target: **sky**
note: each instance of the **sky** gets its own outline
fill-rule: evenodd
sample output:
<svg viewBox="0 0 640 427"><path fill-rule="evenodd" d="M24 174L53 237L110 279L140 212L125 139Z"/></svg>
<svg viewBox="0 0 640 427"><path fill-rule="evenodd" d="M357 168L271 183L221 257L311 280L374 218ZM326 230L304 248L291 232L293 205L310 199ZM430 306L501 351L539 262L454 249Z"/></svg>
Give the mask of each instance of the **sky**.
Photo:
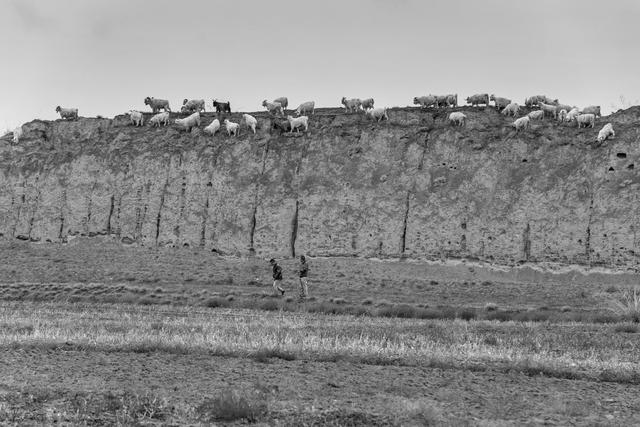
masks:
<svg viewBox="0 0 640 427"><path fill-rule="evenodd" d="M0 133L36 118L50 120L58 118L55 106L79 108L79 115L112 117L131 109L148 110L143 101L146 96L168 99L176 111L184 98L205 99L209 111L213 98L230 100L233 111L260 111L262 100L288 96L290 108L314 99L317 107L337 107L342 97L374 98L376 106L410 106L415 95L458 93L461 104L465 97L476 93L494 93L522 104L526 96L544 94L573 106L600 105L604 113L640 102L640 1L634 0L315 0L259 0L253 1L181 0L0 0L0 44L5 58L0 69Z"/></svg>

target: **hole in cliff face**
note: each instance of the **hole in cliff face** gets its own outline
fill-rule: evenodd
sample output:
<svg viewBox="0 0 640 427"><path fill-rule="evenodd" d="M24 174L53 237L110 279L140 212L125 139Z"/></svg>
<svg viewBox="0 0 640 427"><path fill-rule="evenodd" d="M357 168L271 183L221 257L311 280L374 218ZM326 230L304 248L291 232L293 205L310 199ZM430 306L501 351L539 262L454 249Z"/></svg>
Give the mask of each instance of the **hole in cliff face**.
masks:
<svg viewBox="0 0 640 427"><path fill-rule="evenodd" d="M212 182L208 182L206 185L209 187L213 186L212 185Z"/></svg>
<svg viewBox="0 0 640 427"><path fill-rule="evenodd" d="M625 159L627 156L627 154L623 152L618 152L616 155L617 157L621 159Z"/></svg>
<svg viewBox="0 0 640 427"><path fill-rule="evenodd" d="M582 244L582 240L580 239L578 239L578 243L581 244Z"/></svg>
<svg viewBox="0 0 640 427"><path fill-rule="evenodd" d="M616 170L612 167L609 167L608 171L611 172L615 171Z"/></svg>
<svg viewBox="0 0 640 427"><path fill-rule="evenodd" d="M523 163L525 163L529 161L525 158L523 159L522 160Z"/></svg>
<svg viewBox="0 0 640 427"><path fill-rule="evenodd" d="M634 164L632 163L633 164L629 164L627 167L627 169L632 170L634 169Z"/></svg>

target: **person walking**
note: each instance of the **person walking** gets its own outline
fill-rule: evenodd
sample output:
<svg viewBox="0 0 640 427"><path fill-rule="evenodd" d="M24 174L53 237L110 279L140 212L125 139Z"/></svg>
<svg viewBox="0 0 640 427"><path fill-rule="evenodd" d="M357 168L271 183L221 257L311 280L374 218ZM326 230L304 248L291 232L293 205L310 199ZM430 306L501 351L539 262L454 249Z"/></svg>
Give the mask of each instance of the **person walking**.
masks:
<svg viewBox="0 0 640 427"><path fill-rule="evenodd" d="M281 286L283 277L282 276L282 269L273 258L269 260L272 266L273 272L273 280L274 278L273 286L274 292L280 292L281 295L284 295L285 291Z"/></svg>
<svg viewBox="0 0 640 427"><path fill-rule="evenodd" d="M308 279L307 279L309 268L304 255L300 255L299 276L299 286L300 284L299 293L299 299L301 302L305 301L308 296Z"/></svg>

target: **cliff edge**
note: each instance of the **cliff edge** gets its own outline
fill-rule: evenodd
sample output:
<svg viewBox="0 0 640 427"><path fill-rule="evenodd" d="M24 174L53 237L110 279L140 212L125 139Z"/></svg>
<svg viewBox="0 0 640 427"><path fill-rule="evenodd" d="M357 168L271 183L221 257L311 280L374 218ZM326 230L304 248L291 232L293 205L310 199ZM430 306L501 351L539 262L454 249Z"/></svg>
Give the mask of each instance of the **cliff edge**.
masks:
<svg viewBox="0 0 640 427"><path fill-rule="evenodd" d="M76 121L33 121L23 126L24 138L15 146L7 138L0 140L0 232L4 237L43 242L65 242L71 236L114 236L124 243L151 246L191 246L230 255L287 256L304 253L316 256L407 257L420 259L471 258L511 265L523 262L551 262L633 268L638 265L638 212L640 153L638 146L640 107L634 107L597 120L596 129L580 129L549 120L532 122L531 129L517 134L509 124L513 121L491 108L460 108L469 117L465 127L453 127L446 120L451 110L389 109L389 120L378 124L362 114L347 114L341 109L319 109L310 119L309 132L291 136L273 128L273 118L265 113L253 113L259 123L256 135L242 128L240 137L227 137L224 127L214 138L201 131L215 116L206 112L201 127L188 134L174 127L133 127L124 115L112 119L82 118ZM613 124L617 137L598 146L594 138L607 121ZM242 113L232 113L230 119L240 123Z"/></svg>

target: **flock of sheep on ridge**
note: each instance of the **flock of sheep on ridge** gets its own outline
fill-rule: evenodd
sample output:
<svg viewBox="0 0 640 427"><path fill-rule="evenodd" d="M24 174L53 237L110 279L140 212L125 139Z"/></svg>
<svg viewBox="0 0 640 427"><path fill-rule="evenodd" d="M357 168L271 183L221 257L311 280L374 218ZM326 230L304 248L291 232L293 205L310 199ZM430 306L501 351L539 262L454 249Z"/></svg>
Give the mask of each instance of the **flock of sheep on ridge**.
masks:
<svg viewBox="0 0 640 427"><path fill-rule="evenodd" d="M578 127L594 127L596 117L601 117L600 106L591 106L581 109L559 103L557 99L551 99L544 95L534 95L525 100L526 107L540 107L515 120L512 125L517 132L529 128L531 120L540 120L549 115L560 122L569 123L576 122ZM466 103L474 107L483 104L488 107L492 101L495 107L504 115L517 116L521 107L509 99L483 93L466 97ZM184 118L175 119L174 123L187 132L200 125L200 113L205 111L205 99L184 99L181 109L181 113L190 115ZM302 128L307 132L309 118L306 114L314 115L315 101L301 103L295 111L295 117L286 115L287 123L274 122L274 127L291 133ZM357 98L349 99L343 97L341 101L347 112L364 112L378 122L384 119L389 120L386 108L374 108L374 99L370 98L362 100ZM150 97L146 97L144 103L149 106L154 114L147 123L154 127L167 126L170 122L170 108L168 100ZM440 96L434 95L414 97L413 104L425 108L431 107L438 108L458 107L458 94ZM281 97L271 101L264 100L262 104L269 113L284 117L288 104L287 97ZM63 108L59 106L55 109L63 119L78 119L78 108ZM611 123L607 123L600 131L596 139L600 143L611 137L616 137ZM454 125L464 126L468 117L464 113L457 111L451 113L448 117L449 122ZM130 109L127 113L133 126L144 126L143 112ZM231 113L230 102L213 99L213 105L217 113ZM228 135L237 136L240 125L225 118L223 122ZM257 119L249 114L243 114L243 120L247 128L256 133ZM220 119L216 118L203 131L213 136L221 127ZM21 126L13 131L13 139L16 144L23 133Z"/></svg>
<svg viewBox="0 0 640 427"><path fill-rule="evenodd" d="M526 115L515 120L512 124L516 132L529 128L531 120L542 120L548 115L561 122L570 124L576 122L578 127L594 127L596 118L601 116L600 106L588 106L581 110L576 107L559 103L558 99L551 99L544 95L535 95L525 99L525 107L539 107L539 109L530 112ZM509 99L483 93L470 96L466 98L466 103L472 106L478 106L482 104L489 106L492 101L495 107L504 115L516 117L520 110L520 106ZM414 98L413 103L424 108L432 106L436 108L445 107L458 107L457 93L441 96L431 95ZM616 137L611 123L607 123L599 132L596 140L601 143L610 137ZM455 125L465 126L467 116L461 112L452 112L449 116L449 122Z"/></svg>

